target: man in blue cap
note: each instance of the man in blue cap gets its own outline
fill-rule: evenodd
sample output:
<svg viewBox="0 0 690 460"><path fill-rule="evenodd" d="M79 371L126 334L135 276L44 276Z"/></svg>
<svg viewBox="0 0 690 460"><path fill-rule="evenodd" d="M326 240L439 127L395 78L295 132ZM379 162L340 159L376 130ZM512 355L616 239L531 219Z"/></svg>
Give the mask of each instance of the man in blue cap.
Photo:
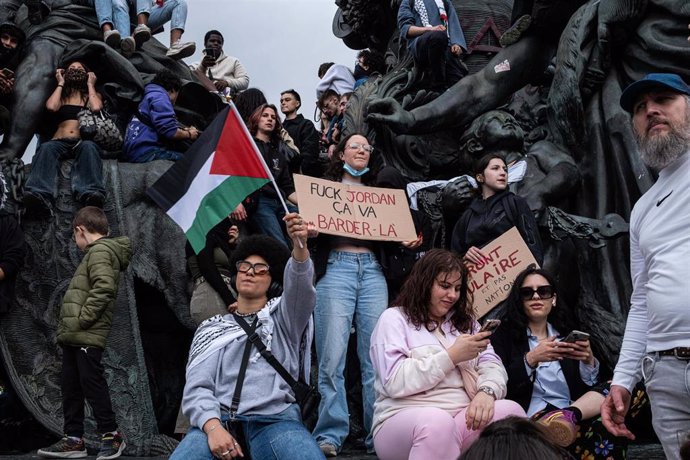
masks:
<svg viewBox="0 0 690 460"><path fill-rule="evenodd" d="M603 423L612 434L634 438L623 422L631 401L631 390L640 378L644 378L652 407L653 425L668 459L680 459L679 448L680 433L685 433L690 427L690 300L690 211L687 200L690 193L690 103L690 87L676 74L652 73L627 87L620 98L621 106L632 115L632 125L639 147L640 157L646 165L658 172L658 181L635 203L630 220L630 261L633 286L630 309L620 356L614 372L610 393L601 407Z"/></svg>

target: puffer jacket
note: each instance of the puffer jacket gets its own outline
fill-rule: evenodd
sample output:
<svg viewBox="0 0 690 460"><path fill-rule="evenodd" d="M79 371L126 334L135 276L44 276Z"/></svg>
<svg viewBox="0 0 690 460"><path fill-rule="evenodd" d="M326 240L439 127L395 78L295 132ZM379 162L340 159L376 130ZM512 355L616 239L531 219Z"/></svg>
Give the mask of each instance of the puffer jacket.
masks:
<svg viewBox="0 0 690 460"><path fill-rule="evenodd" d="M131 244L128 237L108 238L103 237L86 246L85 254L70 283L62 303L57 334L58 343L66 345L89 346L104 348L111 326L120 273L126 269L131 258Z"/></svg>

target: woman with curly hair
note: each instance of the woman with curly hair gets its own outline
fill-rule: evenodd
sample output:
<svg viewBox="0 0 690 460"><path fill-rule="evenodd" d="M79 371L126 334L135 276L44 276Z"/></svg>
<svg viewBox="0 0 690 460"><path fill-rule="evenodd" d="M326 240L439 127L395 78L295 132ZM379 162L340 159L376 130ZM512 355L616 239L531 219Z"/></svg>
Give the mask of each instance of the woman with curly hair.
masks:
<svg viewBox="0 0 690 460"><path fill-rule="evenodd" d="M381 460L410 459L455 459L477 439L482 429L493 421L512 415L525 416L524 411L517 403L503 399L506 393L507 375L499 357L494 353L489 341L490 332L479 332L480 327L473 315L471 296L468 290L468 272L461 257L447 250L435 249L428 252L416 263L393 305L382 314L372 335L370 353L376 376L377 399L375 404L373 428L376 453Z"/></svg>
<svg viewBox="0 0 690 460"><path fill-rule="evenodd" d="M237 303L231 306L231 314L214 316L201 323L194 336L186 371L186 383L181 407L193 426L171 456L173 460L251 458L264 460L294 458L314 460L323 458L323 454L303 424L295 395L290 386L249 340L242 323L247 324L295 380L301 376L308 380L312 331L312 314L315 303L315 292L313 286L313 265L307 249L298 243L307 238L307 226L298 214L292 213L285 216L289 235L295 244L292 253L281 243L265 235L252 235L240 242L231 257L232 274L236 276ZM282 283L282 295L276 287ZM233 421L230 427L221 422Z"/></svg>

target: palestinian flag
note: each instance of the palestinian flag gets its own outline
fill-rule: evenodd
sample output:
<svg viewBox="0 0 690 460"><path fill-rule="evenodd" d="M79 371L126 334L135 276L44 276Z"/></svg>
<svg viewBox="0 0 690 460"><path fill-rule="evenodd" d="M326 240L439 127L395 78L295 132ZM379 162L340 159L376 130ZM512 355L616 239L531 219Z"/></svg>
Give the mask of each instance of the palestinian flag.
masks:
<svg viewBox="0 0 690 460"><path fill-rule="evenodd" d="M220 113L188 150L184 157L168 169L146 193L183 229L196 254L205 246L207 233L217 224L231 213L247 196L267 183L274 180L251 136L234 105L230 106Z"/></svg>

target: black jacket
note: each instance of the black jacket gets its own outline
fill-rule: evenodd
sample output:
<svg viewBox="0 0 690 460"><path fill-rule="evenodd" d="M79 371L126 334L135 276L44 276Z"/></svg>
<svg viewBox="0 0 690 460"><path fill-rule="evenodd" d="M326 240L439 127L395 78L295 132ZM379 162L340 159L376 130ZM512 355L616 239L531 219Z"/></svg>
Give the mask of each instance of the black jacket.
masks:
<svg viewBox="0 0 690 460"><path fill-rule="evenodd" d="M294 182L290 173L289 166L284 154L280 152L277 148L270 144L255 138L255 142L261 153L268 167L271 171L282 194L286 198L295 191ZM276 192L273 184L269 182L259 190L267 196L277 198ZM288 150L292 151L281 140L281 148L284 144Z"/></svg>
<svg viewBox="0 0 690 460"><path fill-rule="evenodd" d="M0 211L0 267L3 271L5 275L4 279L0 281L0 313L8 312L14 298L14 290L17 273L22 265L24 260L25 250L25 244L23 232L13 215Z"/></svg>
<svg viewBox="0 0 690 460"><path fill-rule="evenodd" d="M303 174L315 177L322 177L323 171L323 167L319 160L319 135L313 123L305 118L299 113L295 119L283 121L283 126L288 132L292 138L300 152L302 160L301 167Z"/></svg>
<svg viewBox="0 0 690 460"><path fill-rule="evenodd" d="M514 401L521 405L526 412L528 410L531 400L534 385L532 375L528 373L524 361L524 356L529 350L528 340L526 330L520 331L513 327L508 323L504 323L491 335L490 340L495 352L501 359L508 374L507 394L506 398ZM574 401L592 388L582 381L579 370L579 360L565 359L560 362L570 393L570 399Z"/></svg>
<svg viewBox="0 0 690 460"><path fill-rule="evenodd" d="M504 233L515 225L540 267L543 263L543 253L542 244L535 218L524 199L507 190L496 194L486 200L475 198L456 224L452 236L451 248L463 256L472 245L481 248Z"/></svg>

